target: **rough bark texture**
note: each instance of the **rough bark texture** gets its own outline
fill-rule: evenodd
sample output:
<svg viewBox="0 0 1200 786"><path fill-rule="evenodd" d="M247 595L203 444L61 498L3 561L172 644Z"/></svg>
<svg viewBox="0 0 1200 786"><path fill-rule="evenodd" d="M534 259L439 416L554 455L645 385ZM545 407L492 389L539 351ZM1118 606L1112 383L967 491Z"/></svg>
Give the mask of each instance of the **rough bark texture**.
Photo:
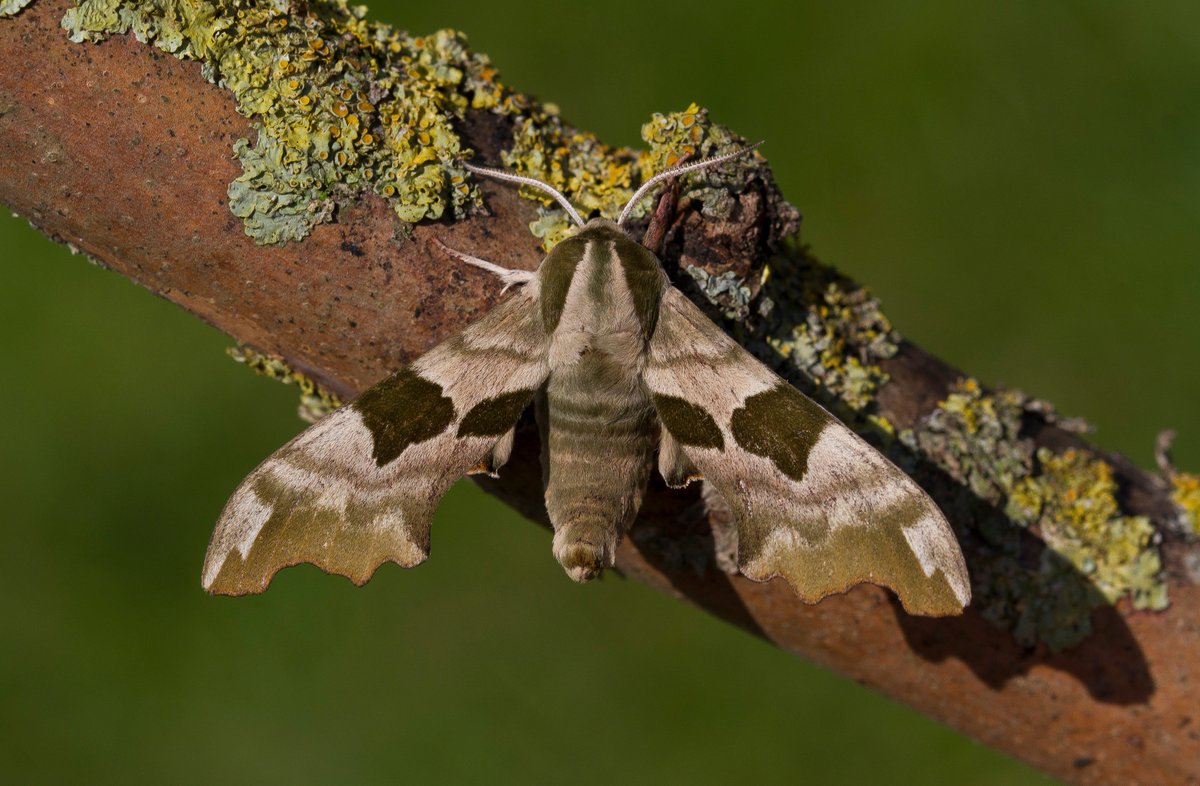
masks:
<svg viewBox="0 0 1200 786"><path fill-rule="evenodd" d="M226 185L240 173L229 152L235 139L255 133L224 92L200 78L199 68L120 35L99 45L71 45L59 27L65 2L45 0L0 25L0 140L0 200L43 230L264 352L275 353L344 397L360 390L470 321L498 296L491 278L467 274L429 246L433 237L511 267L534 268L541 256L526 226L534 210L511 189L484 184L489 217L419 226L407 237L383 200L365 198L298 244L254 246L227 208ZM1200 595L1186 568L1194 548L1179 541L1164 543L1172 606L1166 613L1135 613L1124 603L1094 611L1094 633L1081 644L1061 653L1025 648L971 610L961 618L930 620L905 616L887 593L870 585L807 607L779 580L761 585L712 569L700 574L656 545L660 538L633 538L621 547L618 566L628 574L719 615L787 649L853 678L1053 775L1079 783L1200 783L1200 714L1196 702L1200 665ZM886 366L892 380L879 392L879 411L903 428L942 399L958 372L908 343ZM544 518L536 451L527 433L503 479L487 488L536 518ZM1176 514L1160 481L1118 456L1105 456L1117 469L1124 507L1162 522ZM680 515L679 498L652 493L640 526L667 532L696 527L698 505ZM510 137L499 119L481 115L469 119L462 131L489 161ZM1086 443L1051 424L1037 423L1037 443L1058 448Z"/></svg>

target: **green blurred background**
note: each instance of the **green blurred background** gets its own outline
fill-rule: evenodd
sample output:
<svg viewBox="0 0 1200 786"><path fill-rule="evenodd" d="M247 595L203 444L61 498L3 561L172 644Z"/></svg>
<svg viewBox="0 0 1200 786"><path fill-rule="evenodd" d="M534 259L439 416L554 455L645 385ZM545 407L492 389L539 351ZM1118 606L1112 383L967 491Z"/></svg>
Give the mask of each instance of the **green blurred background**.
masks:
<svg viewBox="0 0 1200 786"><path fill-rule="evenodd" d="M229 782L665 782L1024 784L1042 780L1030 770L863 689L639 585L613 577L582 587L570 584L550 555L549 536L463 482L448 495L435 520L435 557L418 571L386 568L363 590L308 567L287 570L261 598L211 599L199 587L200 564L213 521L241 476L298 430L295 390L254 377L222 354L230 340L173 306L47 242L18 218L0 221L0 327L5 337L0 470L8 512L0 536L0 607L7 630L0 651L0 767L12 781ZM1200 6L1193 2L1134 4L1082 2L672 3L374 3L371 13L418 34L449 25L465 30L517 88L559 104L567 118L614 143L634 144L648 115L699 102L718 120L765 145L784 190L805 214L804 235L822 257L875 288L902 332L985 380L1021 387L1095 423L1097 440L1149 467L1156 430L1176 427L1182 466L1200 467L1196 300L1200 287Z"/></svg>

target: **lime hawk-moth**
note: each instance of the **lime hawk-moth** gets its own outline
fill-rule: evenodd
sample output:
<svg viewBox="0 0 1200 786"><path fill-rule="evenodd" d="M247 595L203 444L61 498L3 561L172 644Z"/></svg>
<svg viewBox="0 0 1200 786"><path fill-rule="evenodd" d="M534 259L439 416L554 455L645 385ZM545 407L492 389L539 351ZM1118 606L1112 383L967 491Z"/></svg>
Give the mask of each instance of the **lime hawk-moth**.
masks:
<svg viewBox="0 0 1200 786"><path fill-rule="evenodd" d="M546 508L554 528L553 553L573 580L587 581L613 565L618 543L632 525L654 466L669 486L680 487L701 479L722 496L737 523L739 571L757 581L781 575L808 603L866 581L890 587L910 612L931 615L957 614L971 599L962 552L941 511L918 485L857 435L750 355L671 284L658 258L622 229L632 207L658 183L687 171L722 163L744 150L668 169L646 181L616 220L582 218L559 191L532 178L470 166L473 172L540 188L560 202L577 226L532 272L507 269L456 251L453 256L497 275L513 293L475 322L301 433L251 472L229 500L218 522L206 556L202 582L210 592L236 595L264 590L278 569L305 561L363 584L385 560L414 567L429 555L431 517L443 493L463 474L499 471L512 450L515 424L532 403L541 434Z"/></svg>

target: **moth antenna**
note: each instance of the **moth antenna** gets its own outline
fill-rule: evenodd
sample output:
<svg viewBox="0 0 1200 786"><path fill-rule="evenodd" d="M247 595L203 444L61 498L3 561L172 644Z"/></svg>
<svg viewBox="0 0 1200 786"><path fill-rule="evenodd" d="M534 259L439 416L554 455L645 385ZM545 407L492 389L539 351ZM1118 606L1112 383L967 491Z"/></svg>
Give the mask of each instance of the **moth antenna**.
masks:
<svg viewBox="0 0 1200 786"><path fill-rule="evenodd" d="M564 195L559 191L549 184L531 177L524 176L498 169L479 167L465 162L461 162L465 169L476 174L490 177L501 180L534 187L542 190L550 195L562 205L575 223L581 227L586 223Z"/></svg>
<svg viewBox="0 0 1200 786"><path fill-rule="evenodd" d="M622 226L632 209L645 194L655 186L663 181L687 172L719 164L750 152L759 147L763 142L756 143L725 154L711 157L691 163L670 168L655 175L643 184L634 194L624 207L617 221L617 226Z"/></svg>

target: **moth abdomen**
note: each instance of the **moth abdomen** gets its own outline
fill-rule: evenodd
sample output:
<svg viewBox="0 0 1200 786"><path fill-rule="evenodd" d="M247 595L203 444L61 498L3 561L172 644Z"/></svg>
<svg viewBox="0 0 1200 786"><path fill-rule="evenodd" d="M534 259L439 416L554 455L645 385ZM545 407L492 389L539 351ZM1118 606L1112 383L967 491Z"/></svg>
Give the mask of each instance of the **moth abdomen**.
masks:
<svg viewBox="0 0 1200 786"><path fill-rule="evenodd" d="M637 378L602 353L590 352L571 367L552 375L538 409L538 422L542 433L546 507L555 531L554 554L575 581L588 581L614 563L616 547L636 516L646 485L660 429L652 405Z"/></svg>
<svg viewBox="0 0 1200 786"><path fill-rule="evenodd" d="M583 583L600 575L604 569L614 564L616 548L619 543L621 532L606 511L601 508L592 510L578 509L572 512L564 523L556 528L553 544L553 553L571 579Z"/></svg>

